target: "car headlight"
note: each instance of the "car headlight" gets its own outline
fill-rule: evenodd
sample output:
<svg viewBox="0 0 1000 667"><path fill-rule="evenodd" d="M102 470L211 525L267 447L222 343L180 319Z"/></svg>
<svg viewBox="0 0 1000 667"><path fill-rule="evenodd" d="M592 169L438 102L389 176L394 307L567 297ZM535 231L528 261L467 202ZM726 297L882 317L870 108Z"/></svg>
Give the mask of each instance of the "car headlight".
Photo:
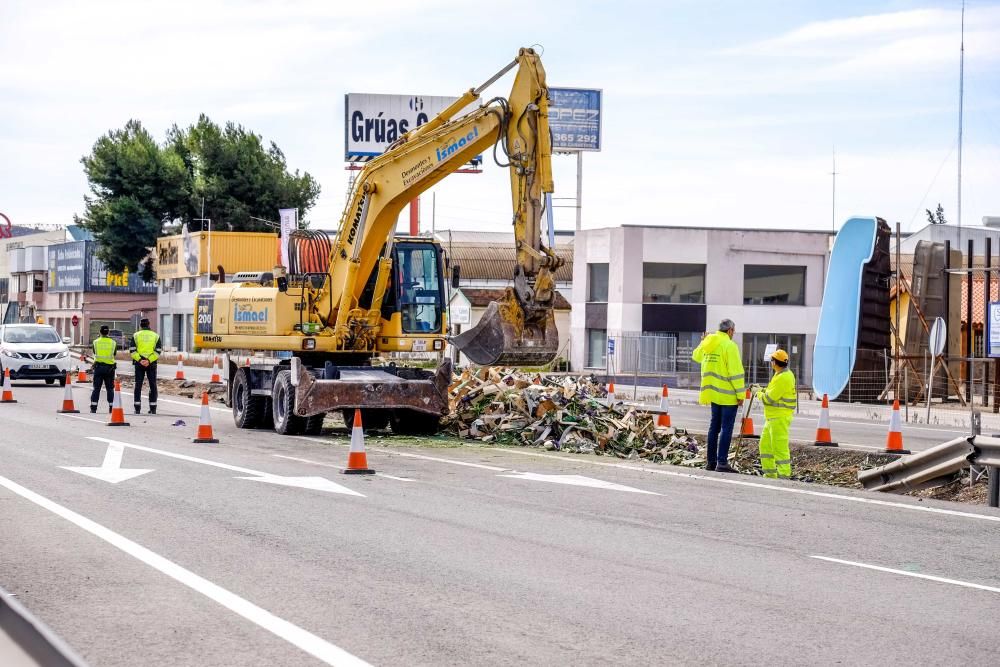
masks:
<svg viewBox="0 0 1000 667"><path fill-rule="evenodd" d="M55 357L58 359L63 359L68 357L69 355L69 350L61 352Z"/></svg>
<svg viewBox="0 0 1000 667"><path fill-rule="evenodd" d="M0 349L0 354L13 358L20 359L21 355L18 353L10 350L4 349Z"/></svg>

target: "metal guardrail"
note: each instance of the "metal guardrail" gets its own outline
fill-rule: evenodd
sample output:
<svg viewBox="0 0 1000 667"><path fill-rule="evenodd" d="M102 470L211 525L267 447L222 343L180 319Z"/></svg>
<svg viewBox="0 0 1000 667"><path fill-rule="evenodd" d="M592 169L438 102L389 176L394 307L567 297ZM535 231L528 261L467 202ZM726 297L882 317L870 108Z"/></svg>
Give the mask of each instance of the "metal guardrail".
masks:
<svg viewBox="0 0 1000 667"><path fill-rule="evenodd" d="M976 453L972 438L957 438L916 454L906 456L880 467L858 472L859 481L865 489L877 491L903 493L939 485L959 471L973 464Z"/></svg>
<svg viewBox="0 0 1000 667"><path fill-rule="evenodd" d="M36 664L42 667L87 667L85 662L64 642L14 598L11 594L0 588L0 633L4 633ZM0 664L22 664L22 660L15 663L16 657L7 653L0 642Z"/></svg>
<svg viewBox="0 0 1000 667"><path fill-rule="evenodd" d="M975 449L975 464L978 465L1000 467L1000 437L979 435L975 437L972 444Z"/></svg>

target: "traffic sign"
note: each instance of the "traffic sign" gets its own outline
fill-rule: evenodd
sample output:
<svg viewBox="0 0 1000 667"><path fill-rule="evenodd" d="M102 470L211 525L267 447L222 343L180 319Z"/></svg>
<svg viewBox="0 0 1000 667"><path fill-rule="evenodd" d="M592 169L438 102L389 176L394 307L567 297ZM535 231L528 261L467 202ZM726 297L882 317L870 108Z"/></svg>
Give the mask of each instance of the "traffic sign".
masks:
<svg viewBox="0 0 1000 667"><path fill-rule="evenodd" d="M608 348L608 352L607 352L609 356L614 356L615 350L615 339L609 337L607 341Z"/></svg>
<svg viewBox="0 0 1000 667"><path fill-rule="evenodd" d="M78 316L74 314L71 319L71 323L74 328L79 326L79 318Z"/></svg>
<svg viewBox="0 0 1000 667"><path fill-rule="evenodd" d="M1000 302L992 302L988 304L987 331L987 356L993 358L1000 357Z"/></svg>
<svg viewBox="0 0 1000 667"><path fill-rule="evenodd" d="M935 357L941 356L943 354L947 336L947 328L945 320L941 317L937 317L932 324L929 335L929 349L931 354Z"/></svg>

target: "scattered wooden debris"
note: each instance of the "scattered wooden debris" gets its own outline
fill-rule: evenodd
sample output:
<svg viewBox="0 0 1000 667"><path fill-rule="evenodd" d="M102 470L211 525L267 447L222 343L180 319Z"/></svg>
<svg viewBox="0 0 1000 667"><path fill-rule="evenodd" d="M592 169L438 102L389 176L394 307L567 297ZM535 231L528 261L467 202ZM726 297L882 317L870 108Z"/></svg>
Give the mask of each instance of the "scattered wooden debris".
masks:
<svg viewBox="0 0 1000 667"><path fill-rule="evenodd" d="M656 427L656 414L619 402L608 403L606 388L592 377L546 376L509 369L492 367L465 370L450 386L450 413L443 422L443 427L461 437L502 444L513 444L579 453L592 453L694 466L704 463L697 441L681 429Z"/></svg>

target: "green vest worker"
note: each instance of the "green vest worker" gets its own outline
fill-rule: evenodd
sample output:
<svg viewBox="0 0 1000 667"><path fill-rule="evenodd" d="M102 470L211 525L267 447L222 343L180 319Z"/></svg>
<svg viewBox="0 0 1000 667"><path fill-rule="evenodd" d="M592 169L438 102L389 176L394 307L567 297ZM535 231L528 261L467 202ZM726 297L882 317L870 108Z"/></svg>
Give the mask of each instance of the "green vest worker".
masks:
<svg viewBox="0 0 1000 667"><path fill-rule="evenodd" d="M144 380L149 379L149 414L156 414L158 392L156 375L157 363L162 347L159 335L150 329L149 320L144 318L140 323L140 329L133 334L130 348L135 372L134 409L136 415L141 413L141 393Z"/></svg>
<svg viewBox="0 0 1000 667"><path fill-rule="evenodd" d="M758 391L757 396L763 405L765 418L765 425L761 434L759 444L762 471L765 477L787 479L791 477L791 461L789 443L789 430L797 404L797 394L794 374L788 369L789 357L785 350L779 349L770 355L774 374L767 387Z"/></svg>
<svg viewBox="0 0 1000 667"><path fill-rule="evenodd" d="M735 333L735 325L731 319L723 319L716 332L706 336L692 354L693 360L701 365L701 388L699 403L711 406L711 419L708 432L706 469L721 472L736 472L728 464L729 449L738 406L742 404L745 396L744 371L739 348L732 339Z"/></svg>
<svg viewBox="0 0 1000 667"><path fill-rule="evenodd" d="M109 326L100 326L100 336L94 340L92 346L94 354L93 385L90 402L90 413L96 413L99 401L102 386L106 387L106 394L110 412L114 395L114 381L116 370L116 362L115 357L117 350L117 344L115 340L109 337Z"/></svg>

